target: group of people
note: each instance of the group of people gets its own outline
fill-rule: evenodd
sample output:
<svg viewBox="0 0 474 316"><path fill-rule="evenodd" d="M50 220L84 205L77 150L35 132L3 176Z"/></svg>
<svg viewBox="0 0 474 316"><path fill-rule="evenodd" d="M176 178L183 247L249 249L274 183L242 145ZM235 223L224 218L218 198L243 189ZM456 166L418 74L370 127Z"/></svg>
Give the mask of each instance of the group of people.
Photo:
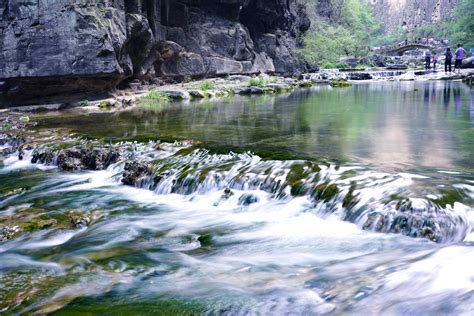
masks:
<svg viewBox="0 0 474 316"><path fill-rule="evenodd" d="M459 69L461 69L462 64L462 60L466 52L465 50L459 43L455 52L455 61L454 70ZM452 61L453 55L449 46L446 50L445 55L445 72L451 72Z"/></svg>
<svg viewBox="0 0 474 316"><path fill-rule="evenodd" d="M466 51L459 43L455 52L455 59L454 70L460 70L462 65L462 60L466 52ZM432 55L429 51L425 54L425 69L427 70L431 69L431 62L433 65L433 70L435 70L438 62L438 57L435 51ZM452 63L453 55L450 48L448 47L444 55L445 57L445 72L452 72Z"/></svg>

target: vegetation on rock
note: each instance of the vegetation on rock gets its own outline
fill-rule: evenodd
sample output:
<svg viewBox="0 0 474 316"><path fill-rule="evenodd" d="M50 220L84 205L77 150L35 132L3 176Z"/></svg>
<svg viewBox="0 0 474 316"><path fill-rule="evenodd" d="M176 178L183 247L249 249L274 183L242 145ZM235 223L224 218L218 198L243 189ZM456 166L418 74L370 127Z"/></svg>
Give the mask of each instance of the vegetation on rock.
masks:
<svg viewBox="0 0 474 316"><path fill-rule="evenodd" d="M336 8L331 16L321 16L317 9L320 0L307 0L306 7L309 12L313 11L312 17L312 25L310 31L303 37L303 47L300 51L301 58L309 62L322 64L327 66L324 68L344 68L342 67L329 67L336 63L341 56L353 56L357 57L366 56L369 51L368 43L372 37L380 32L380 28L375 19L370 6L365 0L349 0L345 1L337 0L330 0L330 6Z"/></svg>

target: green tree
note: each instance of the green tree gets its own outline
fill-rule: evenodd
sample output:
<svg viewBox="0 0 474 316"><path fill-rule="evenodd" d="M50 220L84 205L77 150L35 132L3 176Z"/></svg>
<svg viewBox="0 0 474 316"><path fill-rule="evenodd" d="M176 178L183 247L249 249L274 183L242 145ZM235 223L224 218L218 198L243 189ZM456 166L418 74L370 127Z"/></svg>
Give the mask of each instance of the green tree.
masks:
<svg viewBox="0 0 474 316"><path fill-rule="evenodd" d="M350 56L359 57L367 55L369 51L368 44L372 36L380 30L380 26L376 23L371 7L366 0L329 0L329 5L332 13L330 17L321 17L316 15L312 20L312 28L306 35L303 40L303 47L300 52L301 57L310 62L322 64L329 63L334 64L341 56ZM319 0L307 0L306 5L308 10L315 10L318 6Z"/></svg>
<svg viewBox="0 0 474 316"><path fill-rule="evenodd" d="M454 13L452 23L450 23L452 34L450 37L452 42L462 44L466 47L470 48L474 48L474 0L461 0L457 8Z"/></svg>

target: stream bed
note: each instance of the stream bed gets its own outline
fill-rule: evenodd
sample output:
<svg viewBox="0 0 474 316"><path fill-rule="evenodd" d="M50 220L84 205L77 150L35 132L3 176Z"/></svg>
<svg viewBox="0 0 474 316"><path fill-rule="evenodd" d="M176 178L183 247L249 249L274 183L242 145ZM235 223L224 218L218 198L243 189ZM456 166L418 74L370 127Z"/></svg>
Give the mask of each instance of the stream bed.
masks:
<svg viewBox="0 0 474 316"><path fill-rule="evenodd" d="M0 314L181 315L363 315L470 315L474 307L474 90L461 82L419 81L415 82L361 82L347 88L317 86L287 94L202 100L204 101L149 105L115 113L84 114L78 109L34 114L36 144L22 148L22 159L4 144L0 153L0 226L16 236L0 241ZM107 158L85 161L77 149L99 144L108 150Z"/></svg>

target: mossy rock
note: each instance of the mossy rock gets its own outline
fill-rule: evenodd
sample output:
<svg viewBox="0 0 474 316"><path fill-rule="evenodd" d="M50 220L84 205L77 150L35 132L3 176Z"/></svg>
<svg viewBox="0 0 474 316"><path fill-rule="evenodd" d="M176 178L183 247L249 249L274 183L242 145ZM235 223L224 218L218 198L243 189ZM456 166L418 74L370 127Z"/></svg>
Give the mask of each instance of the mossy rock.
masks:
<svg viewBox="0 0 474 316"><path fill-rule="evenodd" d="M292 196L305 196L309 191L309 189L307 185L306 185L301 181L297 181L291 185L291 189L290 191Z"/></svg>
<svg viewBox="0 0 474 316"><path fill-rule="evenodd" d="M448 205L449 205L453 206L455 202L457 202L462 201L465 197L466 199L466 194L459 190L455 189L441 189L440 191L441 195L439 198L431 199L430 200L434 203L444 208Z"/></svg>
<svg viewBox="0 0 474 316"><path fill-rule="evenodd" d="M201 235L197 238L197 239L203 247L210 246L212 243L213 237L211 233L205 233Z"/></svg>
<svg viewBox="0 0 474 316"><path fill-rule="evenodd" d="M189 147L181 149L174 154L174 156L185 156L189 155L197 150L198 148L194 146L190 146L192 147Z"/></svg>
<svg viewBox="0 0 474 316"><path fill-rule="evenodd" d="M67 212L54 212L39 208L30 208L32 207L18 210L11 216L0 218L0 225L5 233L4 235L8 235L9 239L17 237L23 233L32 233L40 230L51 229L73 229L88 226L92 219L92 215L77 211ZM15 227L14 234L12 229L6 229Z"/></svg>
<svg viewBox="0 0 474 316"><path fill-rule="evenodd" d="M332 200L333 198L337 196L340 191L337 185L333 183L332 184L328 183L322 183L324 184L319 184L315 187L314 188L312 194L313 198L317 201L323 201L328 202Z"/></svg>
<svg viewBox="0 0 474 316"><path fill-rule="evenodd" d="M303 80L305 81L300 81L299 84L299 86L304 88L308 88L313 86L313 82L310 80Z"/></svg>
<svg viewBox="0 0 474 316"><path fill-rule="evenodd" d="M286 180L289 185L293 185L305 178L308 174L305 170L305 169L304 165L300 164L293 164L290 168L290 170L287 175Z"/></svg>
<svg viewBox="0 0 474 316"><path fill-rule="evenodd" d="M355 191L357 186L355 182L353 182L350 187L349 191L346 195L343 200L343 207L350 209L354 207L359 201L360 200L356 197L359 195L355 195L354 192Z"/></svg>

